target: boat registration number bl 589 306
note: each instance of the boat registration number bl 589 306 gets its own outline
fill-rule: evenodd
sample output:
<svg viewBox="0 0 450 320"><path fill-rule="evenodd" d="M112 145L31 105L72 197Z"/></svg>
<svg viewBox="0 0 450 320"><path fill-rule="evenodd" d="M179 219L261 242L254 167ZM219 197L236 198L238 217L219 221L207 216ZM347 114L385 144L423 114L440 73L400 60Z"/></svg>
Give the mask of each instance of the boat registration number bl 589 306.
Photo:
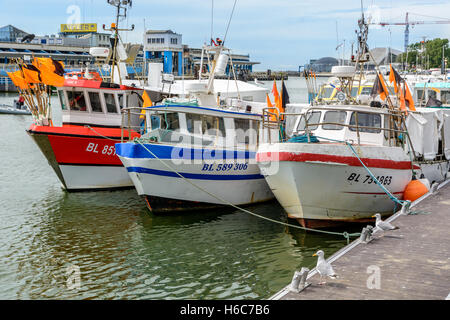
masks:
<svg viewBox="0 0 450 320"><path fill-rule="evenodd" d="M353 173L347 179L348 181L359 182L366 184L369 184L376 183L374 179L369 175L364 175ZM377 175L376 180L378 180L380 184L385 185L390 185L392 181L392 176L378 176Z"/></svg>
<svg viewBox="0 0 450 320"><path fill-rule="evenodd" d="M115 147L114 145L110 146L108 145L100 146L99 148L99 145L95 143L89 143L86 149L87 152L89 152L106 155L116 155L115 151Z"/></svg>
<svg viewBox="0 0 450 320"><path fill-rule="evenodd" d="M247 170L248 168L248 163L231 163L229 164L218 164L216 167L215 164L204 164L202 168L202 171L236 171Z"/></svg>

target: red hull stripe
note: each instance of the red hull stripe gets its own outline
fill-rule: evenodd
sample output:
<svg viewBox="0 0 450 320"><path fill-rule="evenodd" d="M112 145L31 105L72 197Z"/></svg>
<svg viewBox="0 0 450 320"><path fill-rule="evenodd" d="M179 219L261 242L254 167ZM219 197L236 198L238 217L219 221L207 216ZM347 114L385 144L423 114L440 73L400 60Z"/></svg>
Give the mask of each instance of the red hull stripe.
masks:
<svg viewBox="0 0 450 320"><path fill-rule="evenodd" d="M344 164L355 167L363 167L359 160L355 157L341 156L324 154L304 153L299 153L299 154L288 152L268 152L266 153L257 153L256 158L256 162L272 162L281 161L304 162L310 161L319 162ZM396 169L403 170L411 169L411 161L397 161L382 159L361 158L362 160L367 167L376 168ZM414 169L420 169L416 165Z"/></svg>
<svg viewBox="0 0 450 320"><path fill-rule="evenodd" d="M122 165L121 161L115 154L115 141L111 141L106 139L102 139L89 137L83 138L76 137L58 136L49 135L48 138L52 147L56 160L59 164L66 163L82 165L82 164L87 165L87 164L94 165Z"/></svg>
<svg viewBox="0 0 450 320"><path fill-rule="evenodd" d="M90 128L84 125L77 125L65 124L61 127L43 126L38 126L33 124L30 127L29 131L34 134L63 135L71 136L90 137L97 137L99 138L103 136L108 137L112 137L120 139L122 133L120 128L98 127L91 125ZM132 132L132 138L140 136L136 132ZM124 130L124 137L128 137L128 130Z"/></svg>
<svg viewBox="0 0 450 320"><path fill-rule="evenodd" d="M100 134L107 137L114 137L114 140L108 139L98 135L90 129L82 126L66 125L59 127L38 126L31 125L29 132L33 134L47 135L57 162L58 164L75 165L112 166L123 166L121 161L115 153L115 143L120 142L121 133L121 129L109 128L104 128L94 127L93 129ZM132 138L140 136L136 132L132 132Z"/></svg>
<svg viewBox="0 0 450 320"><path fill-rule="evenodd" d="M385 192L377 193L360 192L343 192L346 193L351 194L355 194L372 195L386 195L386 193ZM395 192L391 194L404 194L403 190L402 192Z"/></svg>

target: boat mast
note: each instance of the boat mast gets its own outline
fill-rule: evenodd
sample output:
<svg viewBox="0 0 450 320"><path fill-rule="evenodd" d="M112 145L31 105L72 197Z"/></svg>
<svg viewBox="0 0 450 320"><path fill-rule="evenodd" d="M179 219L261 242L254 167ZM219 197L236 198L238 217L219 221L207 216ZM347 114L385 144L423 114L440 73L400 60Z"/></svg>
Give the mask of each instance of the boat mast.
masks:
<svg viewBox="0 0 450 320"><path fill-rule="evenodd" d="M356 58L355 63L355 70L359 70L359 83L358 88L362 87L361 86L362 77L364 73L364 64L370 61L370 56L369 49L367 44L368 36L368 24L365 19L363 5L363 0L361 0L361 18L358 22L359 30L355 30L356 35L357 33L358 46ZM356 72L355 75L356 77Z"/></svg>
<svg viewBox="0 0 450 320"><path fill-rule="evenodd" d="M127 16L127 10L132 7L132 0L107 0L107 3L115 7L116 7L116 23L111 24L111 26L108 30L103 24L103 29L106 31L110 31L114 32L114 39L113 50L111 58L111 83L114 83L114 71L117 66L119 79L121 85L122 81L120 74L120 69L119 64L121 59L118 54L117 50L120 40L119 31L133 31L135 26L133 24L130 29L119 29L120 18L125 19Z"/></svg>

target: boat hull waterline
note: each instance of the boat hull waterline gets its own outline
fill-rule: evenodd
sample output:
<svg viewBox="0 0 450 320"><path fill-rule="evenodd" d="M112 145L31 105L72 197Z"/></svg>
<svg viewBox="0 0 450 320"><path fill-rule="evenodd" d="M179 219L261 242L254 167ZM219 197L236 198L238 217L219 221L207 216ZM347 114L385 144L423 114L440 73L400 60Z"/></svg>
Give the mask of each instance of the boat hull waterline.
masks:
<svg viewBox="0 0 450 320"><path fill-rule="evenodd" d="M178 150L173 146L153 144L144 144L145 149L142 145L132 143L116 144L117 154L127 169L139 195L145 196L149 209L155 213L178 211L188 211L211 208L231 203L235 205L244 205L268 201L273 199L273 195L254 160L255 152L241 152L203 148L181 148ZM180 150L184 154L181 159L172 157L180 154ZM220 154L215 160L211 155ZM152 152L157 158L150 154L145 148ZM231 154L231 157L222 157L226 154Z"/></svg>
<svg viewBox="0 0 450 320"><path fill-rule="evenodd" d="M339 144L319 144L285 143L273 145L262 145L258 151L257 158L261 171L275 196L288 214L290 218L296 219L305 227L325 227L348 222L369 222L373 214L378 212L384 215L392 214L396 204L381 188L362 165L347 145ZM403 198L403 191L412 178L411 162L401 148L391 147L359 146L355 148L359 156L373 174L387 190L400 200Z"/></svg>

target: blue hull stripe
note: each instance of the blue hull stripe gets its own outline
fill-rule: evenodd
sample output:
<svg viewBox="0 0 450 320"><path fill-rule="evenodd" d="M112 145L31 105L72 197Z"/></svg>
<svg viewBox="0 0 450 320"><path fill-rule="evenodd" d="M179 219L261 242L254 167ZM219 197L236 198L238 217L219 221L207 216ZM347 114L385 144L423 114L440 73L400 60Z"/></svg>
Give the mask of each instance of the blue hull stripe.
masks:
<svg viewBox="0 0 450 320"><path fill-rule="evenodd" d="M183 177L188 179L205 180L246 180L265 179L262 175L258 174L242 175L223 175L203 174L183 173L179 172ZM128 172L142 173L163 176L177 178L182 178L174 172L138 167L127 167Z"/></svg>
<svg viewBox="0 0 450 320"><path fill-rule="evenodd" d="M158 158L167 160L170 159L175 160L179 159L190 160L221 160L225 159L229 160L238 159L254 159L257 152L228 150L220 149L195 149L187 147L186 148L156 144L145 144L145 147L155 154ZM115 146L117 155L125 158L136 159L152 159L155 157L145 149L142 145L135 143L117 143Z"/></svg>

